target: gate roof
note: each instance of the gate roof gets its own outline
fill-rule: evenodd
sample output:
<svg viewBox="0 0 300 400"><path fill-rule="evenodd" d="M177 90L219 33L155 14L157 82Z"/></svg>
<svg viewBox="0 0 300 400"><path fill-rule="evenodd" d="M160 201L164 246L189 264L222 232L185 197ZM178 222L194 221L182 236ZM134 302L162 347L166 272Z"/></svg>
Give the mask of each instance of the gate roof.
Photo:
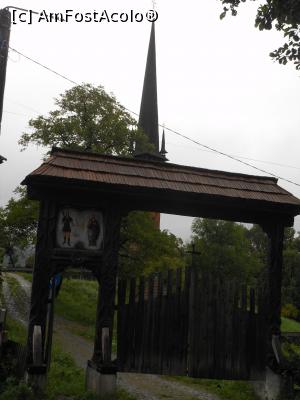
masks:
<svg viewBox="0 0 300 400"><path fill-rule="evenodd" d="M279 186L276 178L250 175L191 167L168 163L148 161L137 159L58 149L54 148L49 158L39 167L26 177L22 183L39 190L29 190L31 197L39 199L46 188L77 189L81 187L102 195L118 197L124 207L130 209L141 209L186 215L231 219L248 222L257 222L274 217L283 219L287 225L291 225L294 216L300 213L300 200Z"/></svg>

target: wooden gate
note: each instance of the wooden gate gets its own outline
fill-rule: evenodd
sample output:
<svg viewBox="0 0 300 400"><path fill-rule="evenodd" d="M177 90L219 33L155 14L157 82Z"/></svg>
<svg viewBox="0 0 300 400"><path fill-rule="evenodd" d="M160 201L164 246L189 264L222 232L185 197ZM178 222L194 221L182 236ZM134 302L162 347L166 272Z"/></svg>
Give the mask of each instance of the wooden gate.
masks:
<svg viewBox="0 0 300 400"><path fill-rule="evenodd" d="M198 274L195 268L186 270L168 271L167 275L159 274L151 277L118 282L118 344L117 357L120 371L176 375L187 375L193 377L224 379L257 379L265 365L266 331L262 296L252 289L238 286L235 282L224 281L207 273Z"/></svg>

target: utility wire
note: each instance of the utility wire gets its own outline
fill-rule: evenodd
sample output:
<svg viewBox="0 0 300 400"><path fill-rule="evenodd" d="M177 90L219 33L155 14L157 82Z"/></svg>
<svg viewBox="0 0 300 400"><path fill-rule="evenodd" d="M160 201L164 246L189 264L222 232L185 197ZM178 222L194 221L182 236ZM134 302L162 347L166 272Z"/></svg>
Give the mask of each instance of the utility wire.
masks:
<svg viewBox="0 0 300 400"><path fill-rule="evenodd" d="M276 178L297 186L300 187L300 184L286 178L284 178L271 172L267 171L247 162L243 161L236 157L213 148L189 137L175 130L164 125L159 124L159 126L171 132L180 137L206 149L216 154L218 154L228 158L246 166L254 169L258 171L269 175ZM34 63L49 71L75 85L80 85L76 82L50 68L35 60L27 56L15 49L10 46L9 45L9 49L15 52L21 56ZM127 111L137 116L137 113L125 107L122 107Z"/></svg>
<svg viewBox="0 0 300 400"><path fill-rule="evenodd" d="M273 165L285 168L289 168L293 169L300 170L300 167L298 167L286 164L283 164L275 162L257 159L255 159L243 156L238 155L234 155L232 156L241 159L243 159L251 161ZM178 147L182 147L182 145L181 145L177 143L168 141L168 145L172 145ZM206 152L212 154L215 153L209 150L199 148L198 150L204 152ZM186 145L183 146L189 148L191 148L190 149L195 147L188 144Z"/></svg>
<svg viewBox="0 0 300 400"><path fill-rule="evenodd" d="M28 118L28 115L23 114L10 111L4 110L3 111L4 113L13 114L13 115L22 116Z"/></svg>
<svg viewBox="0 0 300 400"><path fill-rule="evenodd" d="M13 51L21 56L22 56L32 62L44 68L53 73L70 82L76 85L78 85L78 83L57 72L50 68L31 58L27 56L15 49L10 46L9 45L9 49Z"/></svg>

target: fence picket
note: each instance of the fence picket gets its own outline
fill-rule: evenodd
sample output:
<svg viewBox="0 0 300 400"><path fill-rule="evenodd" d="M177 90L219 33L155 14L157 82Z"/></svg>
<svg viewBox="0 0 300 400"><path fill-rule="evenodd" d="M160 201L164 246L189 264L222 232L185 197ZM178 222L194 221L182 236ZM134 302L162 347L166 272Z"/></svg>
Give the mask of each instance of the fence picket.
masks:
<svg viewBox="0 0 300 400"><path fill-rule="evenodd" d="M245 286L241 287L236 283L222 280L209 273L193 269L185 269L183 280L182 270L168 271L167 276L160 273L145 279L131 279L128 292L128 284L124 281L118 281L118 361L120 370L146 373L186 375L193 377L224 379L245 379L256 376L265 364L266 347L263 306L263 296Z"/></svg>

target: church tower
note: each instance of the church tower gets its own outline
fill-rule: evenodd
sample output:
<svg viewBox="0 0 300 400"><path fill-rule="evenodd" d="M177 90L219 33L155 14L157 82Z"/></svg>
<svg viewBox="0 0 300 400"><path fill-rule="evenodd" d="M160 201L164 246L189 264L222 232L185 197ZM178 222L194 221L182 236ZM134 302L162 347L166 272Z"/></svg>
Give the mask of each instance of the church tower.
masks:
<svg viewBox="0 0 300 400"><path fill-rule="evenodd" d="M144 149L142 144L137 141L135 149L135 157L147 160L167 162L165 147L165 143L163 146L164 147L163 152L159 151L159 134L158 113L157 90L156 61L155 29L155 23L153 22L152 24L147 58L142 95L138 125L148 137L148 141L153 145L154 149L153 151L149 152Z"/></svg>
<svg viewBox="0 0 300 400"><path fill-rule="evenodd" d="M147 58L142 95L138 125L148 137L148 141L153 145L154 149L150 152L144 149L142 143L136 142L135 151L135 157L145 160L160 162L164 162L168 161L166 157L165 140L165 135L163 131L161 151L159 151L159 131L158 114L157 91L156 60L155 29L154 21L152 24ZM156 212L152 212L151 215L155 223L155 225L159 230L160 226L160 213Z"/></svg>

